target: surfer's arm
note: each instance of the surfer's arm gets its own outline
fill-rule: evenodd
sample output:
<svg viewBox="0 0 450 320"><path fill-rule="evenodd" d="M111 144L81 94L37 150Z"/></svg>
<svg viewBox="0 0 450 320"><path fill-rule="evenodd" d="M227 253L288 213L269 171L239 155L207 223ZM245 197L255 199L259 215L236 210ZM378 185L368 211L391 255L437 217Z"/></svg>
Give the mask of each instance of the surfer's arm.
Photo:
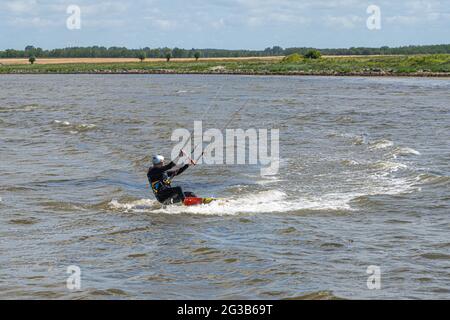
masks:
<svg viewBox="0 0 450 320"><path fill-rule="evenodd" d="M161 168L162 171L167 171L171 169L176 166L175 162L173 161L170 162L170 163L166 165Z"/></svg>
<svg viewBox="0 0 450 320"><path fill-rule="evenodd" d="M178 162L180 158L181 157L183 156L183 152L181 150L180 153L178 157L177 157L168 164L167 165L162 167L163 172L164 171L167 171L175 167ZM183 172L185 170L184 168Z"/></svg>
<svg viewBox="0 0 450 320"><path fill-rule="evenodd" d="M187 164L185 165L179 169L176 173L176 175L180 175L182 173L187 169L189 168L189 165Z"/></svg>
<svg viewBox="0 0 450 320"><path fill-rule="evenodd" d="M175 170L172 170L167 172L170 177L173 177L179 175L185 171L189 166L188 164L185 165Z"/></svg>

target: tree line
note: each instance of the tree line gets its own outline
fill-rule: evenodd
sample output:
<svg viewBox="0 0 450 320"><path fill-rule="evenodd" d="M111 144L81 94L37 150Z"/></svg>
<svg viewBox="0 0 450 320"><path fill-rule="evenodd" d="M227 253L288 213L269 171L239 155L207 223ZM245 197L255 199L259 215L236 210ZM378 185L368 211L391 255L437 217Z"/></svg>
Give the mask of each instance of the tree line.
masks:
<svg viewBox="0 0 450 320"><path fill-rule="evenodd" d="M129 49L125 47L104 47L100 46L84 47L70 47L68 48L47 50L29 45L23 50L8 49L0 52L0 58L28 58L32 57L41 58L138 58L144 56L147 58L165 58L169 57L176 58L196 58L200 57L207 58L248 57L281 56L285 56L297 53L304 56L307 52L318 48L302 47L283 48L279 46L270 47L263 50L237 50L215 49L192 49L170 48L151 48L147 47L139 49ZM443 44L441 45L434 45L391 47L385 46L378 48L360 47L325 49L319 49L323 55L392 55L415 54L450 54L450 44Z"/></svg>

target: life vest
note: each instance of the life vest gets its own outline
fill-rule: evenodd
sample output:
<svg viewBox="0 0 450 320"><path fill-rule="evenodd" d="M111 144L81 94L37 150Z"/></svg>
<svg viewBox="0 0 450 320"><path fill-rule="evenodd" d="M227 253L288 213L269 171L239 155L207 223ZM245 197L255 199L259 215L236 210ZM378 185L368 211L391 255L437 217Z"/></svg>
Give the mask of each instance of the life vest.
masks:
<svg viewBox="0 0 450 320"><path fill-rule="evenodd" d="M171 182L167 174L163 174L163 179L156 181L151 184L152 189L155 195L156 195L166 189L171 187Z"/></svg>

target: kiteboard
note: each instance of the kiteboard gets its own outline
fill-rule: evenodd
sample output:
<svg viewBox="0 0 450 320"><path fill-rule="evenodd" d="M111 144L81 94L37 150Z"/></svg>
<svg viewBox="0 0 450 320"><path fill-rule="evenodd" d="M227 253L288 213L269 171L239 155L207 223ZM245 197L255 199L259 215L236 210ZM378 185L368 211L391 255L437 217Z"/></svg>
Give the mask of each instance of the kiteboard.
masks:
<svg viewBox="0 0 450 320"><path fill-rule="evenodd" d="M218 200L214 198L209 198L191 197L186 197L183 202L184 205L187 206L193 206L200 205L209 204L212 202Z"/></svg>

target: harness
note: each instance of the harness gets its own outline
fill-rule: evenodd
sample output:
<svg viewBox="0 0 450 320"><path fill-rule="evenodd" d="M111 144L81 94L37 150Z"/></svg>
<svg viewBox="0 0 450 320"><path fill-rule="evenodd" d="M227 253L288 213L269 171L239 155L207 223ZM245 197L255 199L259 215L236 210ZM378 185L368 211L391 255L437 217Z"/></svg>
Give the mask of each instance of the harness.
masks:
<svg viewBox="0 0 450 320"><path fill-rule="evenodd" d="M167 178L167 179L156 181L151 184L152 189L156 196L159 192L171 187L171 183L170 179Z"/></svg>

